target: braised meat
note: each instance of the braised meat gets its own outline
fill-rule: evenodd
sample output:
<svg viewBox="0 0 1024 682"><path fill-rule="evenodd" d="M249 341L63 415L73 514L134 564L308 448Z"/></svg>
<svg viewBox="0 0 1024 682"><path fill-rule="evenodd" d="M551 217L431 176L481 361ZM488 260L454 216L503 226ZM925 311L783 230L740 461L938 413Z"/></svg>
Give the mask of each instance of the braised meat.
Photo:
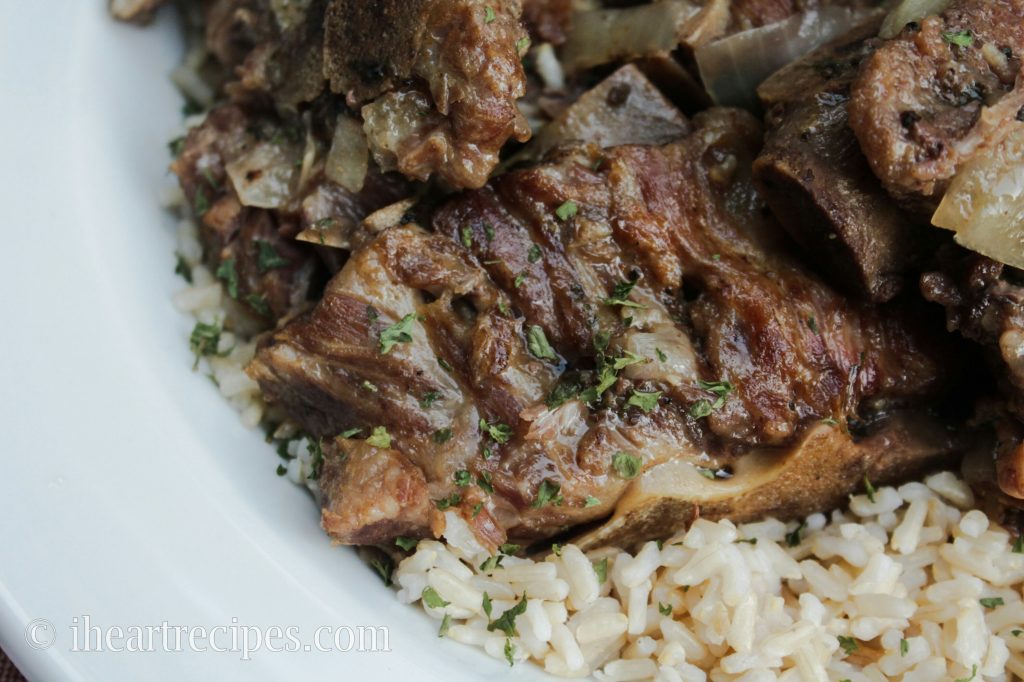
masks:
<svg viewBox="0 0 1024 682"><path fill-rule="evenodd" d="M862 61L873 52L880 17L869 21L832 43L783 68L760 86L758 94L767 113L765 146L754 165L754 179L773 213L804 250L809 263L832 282L847 292L877 301L888 301L903 288L903 276L923 252L920 246L928 235L892 201L872 172L848 123L847 106L852 85Z"/></svg>
<svg viewBox="0 0 1024 682"><path fill-rule="evenodd" d="M1006 122L1016 119L1024 107L1024 81L1021 58L1024 53L1024 0L955 0L944 13L907 25L897 37L882 44L865 62L853 87L849 107L850 123L873 170L889 191L906 205L930 216L959 166L974 154L982 153Z"/></svg>
<svg viewBox="0 0 1024 682"><path fill-rule="evenodd" d="M530 129L515 103L525 92L525 78L519 56L530 42L519 22L521 11L519 0L497 0L486 6L471 0L331 0L325 16L324 67L333 92L343 94L350 107L361 107L368 141L376 162L385 170L397 170L414 179L425 180L434 172L455 187L480 187L497 163L499 149L510 137L522 141L529 137Z"/></svg>
<svg viewBox="0 0 1024 682"><path fill-rule="evenodd" d="M663 146L578 147L562 149L541 165L496 177L484 188L456 196L434 213L431 232L410 223L386 229L354 254L330 283L317 307L264 339L249 370L268 398L313 436L327 440L321 486L325 493L324 525L339 542L380 542L398 534L424 535L443 530L445 513L460 513L487 547L505 540L548 537L568 527L605 517L639 475L669 461L715 469L731 466L752 448L785 454L822 420L837 425L866 423L903 408L920 407L942 391L940 372L949 361L927 332L914 328L902 311L875 308L843 299L786 253L784 240L751 186L750 165L762 133L749 114L714 109L695 118L691 134Z"/></svg>

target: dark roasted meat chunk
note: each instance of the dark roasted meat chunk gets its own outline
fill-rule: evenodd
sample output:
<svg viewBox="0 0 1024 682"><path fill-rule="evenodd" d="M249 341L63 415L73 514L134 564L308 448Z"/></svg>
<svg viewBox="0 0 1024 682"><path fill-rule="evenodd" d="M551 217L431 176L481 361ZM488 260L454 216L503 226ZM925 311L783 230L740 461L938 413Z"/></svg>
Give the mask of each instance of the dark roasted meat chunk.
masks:
<svg viewBox="0 0 1024 682"><path fill-rule="evenodd" d="M762 135L758 123L742 111L713 110L695 118L692 133L664 146L575 147L558 150L543 164L496 177L484 188L458 195L434 212L431 232L412 224L390 227L356 252L331 282L317 307L264 339L249 370L268 399L315 437L332 440L339 453L320 478L328 497L324 526L341 542L385 541L399 532L416 535L442 532L452 512L466 521L487 548L512 539L538 539L607 515L639 475L669 461L704 467L729 467L753 447L783 453L797 445L809 427L875 419L905 407L920 407L941 392L942 352L900 314L843 299L785 253L785 242L752 188L749 168ZM850 439L837 428L833 438Z"/></svg>
<svg viewBox="0 0 1024 682"><path fill-rule="evenodd" d="M847 111L851 86L862 61L874 50L879 20L871 20L840 39L783 68L759 87L759 96L767 113L765 146L754 165L755 182L776 217L803 248L808 260L822 275L847 292L877 301L888 301L903 288L903 273L913 266L926 234L894 203L872 172L849 125Z"/></svg>
<svg viewBox="0 0 1024 682"><path fill-rule="evenodd" d="M557 45L563 43L571 24L573 9L573 0L523 0L523 20L531 34L543 41Z"/></svg>
<svg viewBox="0 0 1024 682"><path fill-rule="evenodd" d="M897 37L884 43L867 59L853 88L849 106L850 122L872 168L890 192L908 206L930 216L963 161L983 152L1007 123L1018 118L1024 104L1024 78L1021 70L1024 53L1024 0L955 0L943 13L907 25Z"/></svg>
<svg viewBox="0 0 1024 682"><path fill-rule="evenodd" d="M529 40L519 22L521 10L518 0L497 0L486 5L470 0L331 0L325 15L325 72L333 92L343 94L351 108L361 107L367 138L375 159L384 170L398 170L410 177L424 181L435 172L455 187L480 187L497 163L499 150L510 137L522 141L529 137L529 128L515 101L525 93L525 76L519 59Z"/></svg>

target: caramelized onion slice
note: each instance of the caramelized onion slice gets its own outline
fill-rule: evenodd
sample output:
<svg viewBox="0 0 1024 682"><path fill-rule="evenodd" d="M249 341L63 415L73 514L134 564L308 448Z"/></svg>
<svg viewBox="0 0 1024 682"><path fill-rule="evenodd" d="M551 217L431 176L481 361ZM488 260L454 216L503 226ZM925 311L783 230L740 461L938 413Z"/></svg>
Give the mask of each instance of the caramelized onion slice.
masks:
<svg viewBox="0 0 1024 682"><path fill-rule="evenodd" d="M280 208L286 205L289 201L302 159L302 150L296 145L284 142L267 141L258 143L248 152L227 164L226 170L242 204L246 206L262 208Z"/></svg>
<svg viewBox="0 0 1024 682"><path fill-rule="evenodd" d="M879 38L890 39L894 37L909 23L919 21L928 16L941 13L951 4L951 0L901 0L890 12L884 20L879 32Z"/></svg>
<svg viewBox="0 0 1024 682"><path fill-rule="evenodd" d="M368 168L369 151L366 138L361 124L354 119L346 116L340 116L336 124L332 145L326 159L325 170L326 177L351 192L356 193L362 190Z"/></svg>

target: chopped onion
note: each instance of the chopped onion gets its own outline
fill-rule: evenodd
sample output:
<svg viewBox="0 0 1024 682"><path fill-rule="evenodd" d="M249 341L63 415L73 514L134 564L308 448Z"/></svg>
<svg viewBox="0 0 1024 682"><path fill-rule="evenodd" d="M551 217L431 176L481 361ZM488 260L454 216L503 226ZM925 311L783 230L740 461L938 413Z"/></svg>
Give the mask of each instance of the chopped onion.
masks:
<svg viewBox="0 0 1024 682"><path fill-rule="evenodd" d="M336 124L332 146L326 159L325 174L327 178L353 193L361 191L367 174L369 154L366 137L361 124L354 119L346 116L340 116Z"/></svg>
<svg viewBox="0 0 1024 682"><path fill-rule="evenodd" d="M265 208L280 208L286 205L290 198L298 164L301 160L301 150L295 145L285 143L261 142L245 154L226 165L226 169L241 203L246 206Z"/></svg>
<svg viewBox="0 0 1024 682"><path fill-rule="evenodd" d="M879 38L890 39L894 37L909 23L919 21L928 16L941 13L951 4L951 0L902 0L884 19L879 32Z"/></svg>
<svg viewBox="0 0 1024 682"><path fill-rule="evenodd" d="M648 55L669 52L679 45L679 32L687 19L697 14L701 9L685 0L667 0L660 2L624 9L604 9L578 12L573 15L572 29L562 48L562 64L567 73L618 60L627 60ZM709 4L715 4L716 0L710 0Z"/></svg>
<svg viewBox="0 0 1024 682"><path fill-rule="evenodd" d="M782 67L845 31L864 15L844 7L827 7L798 14L778 22L734 34L699 47L694 55L705 88L716 105L740 106L753 109L757 107L756 88L770 75Z"/></svg>
<svg viewBox="0 0 1024 682"><path fill-rule="evenodd" d="M932 225L956 231L955 240L963 246L996 260L1018 268L1024 268L1024 124L1015 123L1001 140L990 148L981 150L959 169L932 218Z"/></svg>

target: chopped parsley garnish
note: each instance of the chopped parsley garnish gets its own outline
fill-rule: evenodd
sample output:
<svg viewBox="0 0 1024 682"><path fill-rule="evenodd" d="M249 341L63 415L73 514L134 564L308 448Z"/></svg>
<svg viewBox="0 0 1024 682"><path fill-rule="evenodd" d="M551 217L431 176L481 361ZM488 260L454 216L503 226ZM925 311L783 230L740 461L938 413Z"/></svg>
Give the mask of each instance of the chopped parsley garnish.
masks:
<svg viewBox="0 0 1024 682"><path fill-rule="evenodd" d="M608 566L608 558L606 557L599 562L591 562L598 580L602 585L607 580Z"/></svg>
<svg viewBox="0 0 1024 682"><path fill-rule="evenodd" d="M496 620L490 622L487 627L488 631L500 630L510 637L518 634L515 625L515 621L517 617L525 612L527 608L527 597L524 592L522 599L516 604L507 610Z"/></svg>
<svg viewBox="0 0 1024 682"><path fill-rule="evenodd" d="M362 428L358 427L355 427L350 429L346 430L339 434L339 437L345 439L351 438L351 437L356 435L362 431Z"/></svg>
<svg viewBox="0 0 1024 682"><path fill-rule="evenodd" d="M494 11L492 7L486 6L484 9L484 20L485 24L490 24L495 20L496 16Z"/></svg>
<svg viewBox="0 0 1024 682"><path fill-rule="evenodd" d="M487 558L479 567L480 571L485 573L493 571L497 568L501 567L501 563L504 557L501 555L495 555Z"/></svg>
<svg viewBox="0 0 1024 682"><path fill-rule="evenodd" d="M444 370L450 373L454 371L452 366L441 356L437 356L437 361L440 367Z"/></svg>
<svg viewBox="0 0 1024 682"><path fill-rule="evenodd" d="M485 235L487 241L493 241L496 235L495 229L489 222L485 222L483 226Z"/></svg>
<svg viewBox="0 0 1024 682"><path fill-rule="evenodd" d="M433 403L440 399L440 393L433 391L429 391L423 395L419 401L419 404L422 408L427 409L431 407Z"/></svg>
<svg viewBox="0 0 1024 682"><path fill-rule="evenodd" d="M504 543L499 547L499 551L504 554L509 555L513 555L521 549L520 545L512 543Z"/></svg>
<svg viewBox="0 0 1024 682"><path fill-rule="evenodd" d="M696 469L700 475L710 480L716 480L716 475L714 471L708 468L702 467L696 467Z"/></svg>
<svg viewBox="0 0 1024 682"><path fill-rule="evenodd" d="M217 269L215 274L217 278L223 280L226 284L229 295L232 299L238 299L238 289L239 281L237 272L235 266L235 260L231 257L221 262Z"/></svg>
<svg viewBox="0 0 1024 682"><path fill-rule="evenodd" d="M619 306L635 308L645 308L645 306L635 302L627 300L636 285L637 281L624 281L616 284L610 297L604 299L603 303L610 306Z"/></svg>
<svg viewBox="0 0 1024 682"><path fill-rule="evenodd" d="M516 647L512 642L511 638L506 638L504 646L504 655L510 666L510 667L514 665L514 656L516 651Z"/></svg>
<svg viewBox="0 0 1024 682"><path fill-rule="evenodd" d="M531 41L529 37L524 37L516 41L515 46L517 52L521 54L525 51L530 47Z"/></svg>
<svg viewBox="0 0 1024 682"><path fill-rule="evenodd" d="M535 508L541 508L546 504L551 504L559 507L563 502L563 497L560 493L560 484L549 479L544 479L538 488L536 498L532 505Z"/></svg>
<svg viewBox="0 0 1024 682"><path fill-rule="evenodd" d="M501 314L507 317L511 316L511 311L507 304L503 300L499 300L497 304L497 308Z"/></svg>
<svg viewBox="0 0 1024 682"><path fill-rule="evenodd" d="M733 385L727 381L719 381L709 382L701 380L698 383L703 390L713 393L716 397L714 401L706 399L700 399L692 405L689 412L694 419L700 419L709 416L713 412L723 407L730 392L734 390Z"/></svg>
<svg viewBox="0 0 1024 682"><path fill-rule="evenodd" d="M642 467L642 461L640 457L631 454L624 451L619 451L614 454L612 458L612 465L616 472L623 478L628 480L634 478L639 474Z"/></svg>
<svg viewBox="0 0 1024 682"><path fill-rule="evenodd" d="M818 334L819 332L815 317L812 315L807 320L807 325L810 331L815 334Z"/></svg>
<svg viewBox="0 0 1024 682"><path fill-rule="evenodd" d="M538 325L530 325L527 331L527 343L530 353L539 359L546 360L557 360L557 356L554 350L548 341L544 332L543 328Z"/></svg>
<svg viewBox="0 0 1024 682"><path fill-rule="evenodd" d="M458 470L453 475L454 482L460 487L466 487L472 484L472 478L470 472L467 470Z"/></svg>
<svg viewBox="0 0 1024 682"><path fill-rule="evenodd" d="M866 473L863 478L864 485L866 494L868 498L871 503L876 503L876 489L869 479Z"/></svg>
<svg viewBox="0 0 1024 682"><path fill-rule="evenodd" d="M661 615L666 616L670 616L673 610L673 606L670 604L664 604L658 601L658 610Z"/></svg>
<svg viewBox="0 0 1024 682"><path fill-rule="evenodd" d="M276 471L277 476L285 476L287 473L287 467L283 464L278 464Z"/></svg>
<svg viewBox="0 0 1024 682"><path fill-rule="evenodd" d="M584 390L580 394L580 398L588 404L596 402L604 392L614 385L617 379L617 373L612 364L605 364L600 371L597 384Z"/></svg>
<svg viewBox="0 0 1024 682"><path fill-rule="evenodd" d="M453 493L445 498L435 501L435 505L437 509L443 511L451 507L457 506L461 501L461 496L457 493Z"/></svg>
<svg viewBox="0 0 1024 682"><path fill-rule="evenodd" d="M381 448L383 449L390 448L392 440L385 426L378 426L373 428L371 435L366 440L367 444L377 448Z"/></svg>
<svg viewBox="0 0 1024 682"><path fill-rule="evenodd" d="M485 591L482 598L482 608L486 616L490 619L492 612L492 603L488 593Z"/></svg>
<svg viewBox="0 0 1024 682"><path fill-rule="evenodd" d="M197 216L202 217L209 209L209 202L202 187L197 188L193 203L193 209Z"/></svg>
<svg viewBox="0 0 1024 682"><path fill-rule="evenodd" d="M380 392L377 386L368 380L365 380L360 384L363 389L373 393Z"/></svg>
<svg viewBox="0 0 1024 682"><path fill-rule="evenodd" d="M472 518L476 518L482 510L484 504L480 503L476 503L472 508Z"/></svg>
<svg viewBox="0 0 1024 682"><path fill-rule="evenodd" d="M438 637L441 638L445 637L447 635L451 625L451 618L450 614L445 614L440 625L438 633Z"/></svg>
<svg viewBox="0 0 1024 682"><path fill-rule="evenodd" d="M846 654L849 655L858 650L859 646L856 640L852 637L839 635L837 639L841 647Z"/></svg>
<svg viewBox="0 0 1024 682"><path fill-rule="evenodd" d="M1004 599L1000 597L993 597L991 598L985 598L979 599L979 603L984 607L989 609L993 609L999 606L1004 605Z"/></svg>
<svg viewBox="0 0 1024 682"><path fill-rule="evenodd" d="M577 396L581 392L582 387L577 379L563 375L556 384L545 400L546 406L552 410L562 405L569 400Z"/></svg>
<svg viewBox="0 0 1024 682"><path fill-rule="evenodd" d="M668 358L666 354L659 348L655 348L656 355L661 362L666 362Z"/></svg>
<svg viewBox="0 0 1024 682"><path fill-rule="evenodd" d="M370 559L370 564L377 572L381 577L386 587L390 587L392 583L392 575L394 567L390 558L384 557L379 558Z"/></svg>
<svg viewBox="0 0 1024 682"><path fill-rule="evenodd" d="M460 230L460 240L463 246L468 249L472 247L472 229L470 225L464 224Z"/></svg>
<svg viewBox="0 0 1024 682"><path fill-rule="evenodd" d="M972 664L972 672L970 677L966 678L959 678L954 681L956 682L972 682L976 678L977 672L977 668L978 668L977 664Z"/></svg>
<svg viewBox="0 0 1024 682"><path fill-rule="evenodd" d="M509 441L512 435L512 428L506 424L500 423L489 424L485 419L481 418L479 422L479 426L480 430L487 434L493 440L500 444L503 444Z"/></svg>
<svg viewBox="0 0 1024 682"><path fill-rule="evenodd" d="M624 354L620 357L613 360L612 365L613 369L617 371L623 369L628 366L645 362L647 361L645 358L629 351L624 351Z"/></svg>
<svg viewBox="0 0 1024 682"><path fill-rule="evenodd" d="M175 158L179 157L183 151L185 140L184 136L180 136L168 142L168 148L171 155Z"/></svg>
<svg viewBox="0 0 1024 682"><path fill-rule="evenodd" d="M801 534L807 525L802 521L796 528L785 536L786 543L788 547L798 547L802 541Z"/></svg>
<svg viewBox="0 0 1024 682"><path fill-rule="evenodd" d="M418 540L403 536L398 536L393 543L405 551L410 551L415 548L418 543Z"/></svg>
<svg viewBox="0 0 1024 682"><path fill-rule="evenodd" d="M905 656L909 653L909 642L905 639L901 639L899 646L900 650L900 655Z"/></svg>
<svg viewBox="0 0 1024 682"><path fill-rule="evenodd" d="M565 221L578 214L578 206L573 200L567 200L556 209L555 214L560 220Z"/></svg>
<svg viewBox="0 0 1024 682"><path fill-rule="evenodd" d="M176 263L174 272L182 277L187 283L192 284L193 282L192 270L184 258L180 253L176 253Z"/></svg>
<svg viewBox="0 0 1024 682"><path fill-rule="evenodd" d="M443 428L434 432L433 437L433 441L437 444L443 444L448 442L453 437L453 432L451 428Z"/></svg>
<svg viewBox="0 0 1024 682"><path fill-rule="evenodd" d="M1012 631L1011 629L1011 634L1015 637L1020 637L1022 633L1023 634L1024 634L1024 630L1018 629L1013 629Z"/></svg>
<svg viewBox="0 0 1024 682"><path fill-rule="evenodd" d="M366 305L366 315L368 320L372 322L377 320L379 318L379 314L377 310L371 305Z"/></svg>
<svg viewBox="0 0 1024 682"><path fill-rule="evenodd" d="M534 263L539 261L542 255L541 249L536 243L530 247L527 257L530 263Z"/></svg>
<svg viewBox="0 0 1024 682"><path fill-rule="evenodd" d="M970 30L963 30L959 31L942 32L941 36L944 41L949 44L961 47L970 47L973 43L973 36Z"/></svg>
<svg viewBox="0 0 1024 682"><path fill-rule="evenodd" d="M195 359L194 368L198 366L200 357L216 354L222 331L220 326L215 324L211 325L197 322L190 335L189 344L190 348L195 355Z"/></svg>
<svg viewBox="0 0 1024 682"><path fill-rule="evenodd" d="M752 545L756 545L759 539L755 538L740 538L735 541L735 543L743 543Z"/></svg>
<svg viewBox="0 0 1024 682"><path fill-rule="evenodd" d="M526 272L521 272L515 276L513 283L514 288L519 288L528 276Z"/></svg>
<svg viewBox="0 0 1024 682"><path fill-rule="evenodd" d="M312 456L311 469L310 473L306 476L308 480L318 480L321 472L324 456L323 454L322 441L318 439L316 440L309 440L307 446L307 452Z"/></svg>
<svg viewBox="0 0 1024 682"><path fill-rule="evenodd" d="M423 587L421 597L425 605L432 608L442 608L450 604L450 602L443 599L432 586Z"/></svg>
<svg viewBox="0 0 1024 682"><path fill-rule="evenodd" d="M250 293L245 297L244 301L258 313L265 317L271 317L271 310L265 298L262 294L254 293Z"/></svg>
<svg viewBox="0 0 1024 682"><path fill-rule="evenodd" d="M838 425L838 421L831 417L821 419L821 423L830 426L834 426Z"/></svg>
<svg viewBox="0 0 1024 682"><path fill-rule="evenodd" d="M263 240L255 240L258 251L258 269L260 273L265 273L271 270L286 267L290 264L286 258L280 256L272 244Z"/></svg>
<svg viewBox="0 0 1024 682"><path fill-rule="evenodd" d="M652 411L657 405L662 393L661 391L647 392L643 392L634 390L631 395L626 404L629 406L634 406L639 408L645 413Z"/></svg>
<svg viewBox="0 0 1024 682"><path fill-rule="evenodd" d="M490 472L481 472L481 475L477 477L477 483L480 488L489 494L494 494L494 489Z"/></svg>
<svg viewBox="0 0 1024 682"><path fill-rule="evenodd" d="M406 315L398 322L386 328L381 332L379 341L381 354L388 354L394 347L397 343L407 343L413 340L411 332L417 318L416 313L411 313Z"/></svg>

